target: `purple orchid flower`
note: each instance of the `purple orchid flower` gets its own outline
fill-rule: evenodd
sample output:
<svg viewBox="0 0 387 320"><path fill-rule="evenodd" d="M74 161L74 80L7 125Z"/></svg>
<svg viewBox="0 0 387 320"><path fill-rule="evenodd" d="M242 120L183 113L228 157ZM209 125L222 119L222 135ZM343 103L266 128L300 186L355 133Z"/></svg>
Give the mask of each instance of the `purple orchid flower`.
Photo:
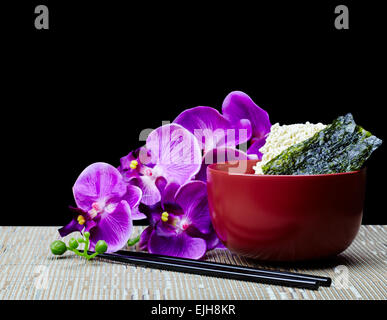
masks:
<svg viewBox="0 0 387 320"><path fill-rule="evenodd" d="M206 182L206 169L209 163L220 162L236 160L259 159L263 156L258 150L264 145L266 138L271 126L266 112L254 104L250 98L245 94L241 92L232 92L227 96L223 105L223 115L213 108L200 106L183 111L174 121L189 130L198 140L201 147L204 151L201 168L195 179ZM240 144L248 141L253 135L252 144L249 148L247 153L237 149L235 147ZM243 104L237 99L241 97Z"/></svg>
<svg viewBox="0 0 387 320"><path fill-rule="evenodd" d="M252 135L251 144L247 152L249 154L257 154L259 159L261 159L262 155L258 150L265 144L267 135L270 131L271 125L268 113L255 104L251 98L246 94L240 91L233 91L226 97L222 105L222 112L225 118L229 120L233 124L239 123L240 119L247 119L250 121L252 128Z"/></svg>
<svg viewBox="0 0 387 320"><path fill-rule="evenodd" d="M146 206L140 203L141 211L147 215L150 225L142 232L140 240L140 249L149 251L150 253L197 259L201 258L207 251L221 245L212 226L209 214L206 185L203 181L191 181L181 186L176 183L167 183L165 179L159 177L157 184L161 194L161 201L151 206Z"/></svg>
<svg viewBox="0 0 387 320"><path fill-rule="evenodd" d="M181 125L193 134L197 139L201 148L205 153L217 147L234 147L249 140L251 136L251 125L249 119L240 119L232 122L218 112L217 110L210 107L199 106L183 111L173 122Z"/></svg>
<svg viewBox="0 0 387 320"><path fill-rule="evenodd" d="M152 205L160 201L161 197L160 192L155 183L158 177L162 177L170 182L174 182L181 185L188 181L197 174L201 165L201 151L197 140L188 130L177 124L167 124L152 131L147 138L145 147L140 148L122 158L118 169L122 174L126 182L133 184L141 188L143 195L141 202L147 205Z"/></svg>
<svg viewBox="0 0 387 320"><path fill-rule="evenodd" d="M125 183L119 171L112 166L106 163L94 163L86 168L77 179L73 187L74 198L78 208L72 209L76 214L69 224L59 229L59 233L63 237L70 233L75 231L84 232L88 231L90 234L90 249L94 250L95 244L100 240L104 240L108 245L108 252L113 252L122 248L130 237L132 232L132 212L139 204L142 194L141 188Z"/></svg>

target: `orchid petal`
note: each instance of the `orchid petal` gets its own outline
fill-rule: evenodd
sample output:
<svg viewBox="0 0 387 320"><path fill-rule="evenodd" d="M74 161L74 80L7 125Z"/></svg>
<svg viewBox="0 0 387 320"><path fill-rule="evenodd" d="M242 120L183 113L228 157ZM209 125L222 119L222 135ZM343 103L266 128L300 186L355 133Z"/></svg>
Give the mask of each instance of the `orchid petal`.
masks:
<svg viewBox="0 0 387 320"><path fill-rule="evenodd" d="M167 181L163 176L160 176L156 178L155 183L155 184L161 195L162 195L165 188L168 182Z"/></svg>
<svg viewBox="0 0 387 320"><path fill-rule="evenodd" d="M206 151L216 147L227 146L234 147L239 144L247 141L251 136L251 126L249 120L242 120L234 125L216 110L210 107L200 106L183 111L173 122L181 125L193 134L197 139L201 148ZM239 134L242 132L237 129L242 129L246 130L245 135Z"/></svg>
<svg viewBox="0 0 387 320"><path fill-rule="evenodd" d="M222 249L226 248L221 242L216 233L212 225L211 226L210 231L208 234L204 234L197 229L196 227L191 225L185 230L188 235L192 237L197 237L201 238L205 240L207 244L207 251L212 250L216 248Z"/></svg>
<svg viewBox="0 0 387 320"><path fill-rule="evenodd" d="M132 185L127 185L127 190L126 194L122 197L122 200L126 200L131 208L138 206L142 198L142 191L139 187Z"/></svg>
<svg viewBox="0 0 387 320"><path fill-rule="evenodd" d="M187 183L178 189L175 197L176 203L180 205L183 210L185 218L188 224L196 227L201 233L206 234L210 233L211 223L208 205L207 192L206 183L199 181L193 181Z"/></svg>
<svg viewBox="0 0 387 320"><path fill-rule="evenodd" d="M77 231L81 232L83 230L84 226L79 224L76 218L74 218L66 225L59 229L58 230L59 233L61 237L64 237L73 232Z"/></svg>
<svg viewBox="0 0 387 320"><path fill-rule="evenodd" d="M156 164L152 171L158 176L163 176L170 182L174 181L180 184L183 184L194 176L200 168L201 156L201 151L197 139L187 130L177 124L172 124L168 125L165 125L154 130L150 133L146 142L147 149L151 151L152 157L152 162Z"/></svg>
<svg viewBox="0 0 387 320"><path fill-rule="evenodd" d="M251 98L246 94L242 92L238 91L234 91L229 94L225 99L222 105L222 113L230 122L234 124L238 123L242 119L246 119L250 120L252 128L252 136L256 138L261 138L265 137L270 130L271 126L268 113L255 104Z"/></svg>
<svg viewBox="0 0 387 320"><path fill-rule="evenodd" d="M179 205L175 204L175 196L176 192L180 186L180 185L174 182L168 183L164 177L158 177L156 180L156 185L161 195L161 201L160 203L163 211L167 211L169 213L173 213L178 215L182 214L182 210Z"/></svg>
<svg viewBox="0 0 387 320"><path fill-rule="evenodd" d="M138 246L140 250L144 251L148 251L148 245L150 237L153 231L154 230L152 226L147 226L142 232L140 236L140 238Z"/></svg>
<svg viewBox="0 0 387 320"><path fill-rule="evenodd" d="M166 204L167 203L175 203L175 197L176 193L180 186L179 184L172 182L170 184L169 182L163 191L162 198L162 205Z"/></svg>
<svg viewBox="0 0 387 320"><path fill-rule="evenodd" d="M178 183L174 182L167 183L167 180L163 177L158 177L156 180L156 185L161 195L161 205L164 210L165 210L165 206L166 204L173 205L175 202L175 195L180 186Z"/></svg>
<svg viewBox="0 0 387 320"><path fill-rule="evenodd" d="M141 176L132 180L132 183L138 186L142 191L142 195L141 202L147 205L152 205L160 201L161 200L161 196L153 178L148 176Z"/></svg>
<svg viewBox="0 0 387 320"><path fill-rule="evenodd" d="M126 192L126 186L119 171L109 164L100 162L101 163L95 163L84 169L77 179L73 187L73 193L77 206L83 210L87 211L91 209L92 203L101 200L106 201L111 198L121 198Z"/></svg>
<svg viewBox="0 0 387 320"><path fill-rule="evenodd" d="M262 158L257 155L259 154L248 154L248 159L251 160L257 160Z"/></svg>
<svg viewBox="0 0 387 320"><path fill-rule="evenodd" d="M233 148L226 148L222 147L222 148L213 149L204 154L202 161L202 164L200 170L196 176L195 175L195 180L198 180L206 182L207 180L207 167L209 164L237 160L245 160L249 159L249 155L240 150Z"/></svg>
<svg viewBox="0 0 387 320"><path fill-rule="evenodd" d="M237 122L236 127L238 130L239 131L235 131L240 135L236 138L239 143L237 144L240 144L246 142L250 140L252 136L252 125L250 120L246 119L241 119Z"/></svg>
<svg viewBox="0 0 387 320"><path fill-rule="evenodd" d="M132 207L132 214L131 212L132 220L142 220L147 218L145 214L140 211L138 207L134 207L133 209Z"/></svg>
<svg viewBox="0 0 387 320"><path fill-rule="evenodd" d="M83 232L89 232L90 230L90 229L94 228L97 224L94 220L87 220L85 224L85 230L84 228Z"/></svg>
<svg viewBox="0 0 387 320"><path fill-rule="evenodd" d="M211 238L210 240L206 240L207 246L207 251L213 250L216 249L221 249L225 250L227 249L217 237L215 238Z"/></svg>
<svg viewBox="0 0 387 320"><path fill-rule="evenodd" d="M253 154L257 155L259 161L260 160L261 160L263 155L259 150L265 145L266 139L266 135L265 137L256 139L252 139L252 143L250 147L248 148L247 152L249 155L253 155Z"/></svg>
<svg viewBox="0 0 387 320"><path fill-rule="evenodd" d="M122 168L120 167L117 168L121 174L123 178L123 181L127 183L130 183L132 179L134 179L140 177L138 170L134 169L122 170Z"/></svg>
<svg viewBox="0 0 387 320"><path fill-rule="evenodd" d="M111 213L107 213L103 214L95 227L90 229L90 249L93 250L96 244L99 240L104 240L108 244L108 248L107 252L114 252L124 247L127 241L130 237L132 232L133 226L131 216L131 210L129 204L124 200L122 200Z"/></svg>
<svg viewBox="0 0 387 320"><path fill-rule="evenodd" d="M157 204L150 205L146 205L142 203L140 203L139 207L139 211L143 213L146 217L148 219L149 223L151 226L155 226L158 221L160 220L163 209L160 202L155 203Z"/></svg>
<svg viewBox="0 0 387 320"><path fill-rule="evenodd" d="M169 213L172 213L176 215L182 215L183 211L181 207L176 203L175 198L176 193L180 186L179 184L172 182L168 183L164 190L163 190L161 199L161 203L163 210Z"/></svg>
<svg viewBox="0 0 387 320"><path fill-rule="evenodd" d="M193 238L188 235L184 232L176 234L166 235L159 235L156 230L153 230L150 236L148 244L148 249L150 253L157 254L179 257L195 259L199 259L205 254L207 245L205 240L200 238Z"/></svg>
<svg viewBox="0 0 387 320"><path fill-rule="evenodd" d="M220 249L227 250L227 248L220 240L219 238L218 244L213 248L216 249Z"/></svg>
<svg viewBox="0 0 387 320"><path fill-rule="evenodd" d="M210 107L199 106L194 108L188 109L182 112L173 122L181 125L194 135L197 139L201 148L205 150L211 149L215 147L220 143L225 140L226 130L231 128L230 122L221 115L217 110Z"/></svg>
<svg viewBox="0 0 387 320"><path fill-rule="evenodd" d="M222 249L226 248L222 243L218 237L213 227L211 227L211 231L209 235L206 239L207 247L207 251L212 250L217 248Z"/></svg>
<svg viewBox="0 0 387 320"><path fill-rule="evenodd" d="M117 168L122 175L125 182L130 183L132 179L140 177L140 170L144 165L139 158L144 158L147 167L152 167L155 165L146 160L150 157L145 147L141 147L131 152L126 156L122 157L120 160L120 166ZM132 161L137 161L137 164L135 168L131 168Z"/></svg>
<svg viewBox="0 0 387 320"><path fill-rule="evenodd" d="M127 155L121 158L120 159L120 168L123 170L127 170L131 169L130 167L131 163L133 160L137 160L138 156L138 149L133 151L132 151Z"/></svg>

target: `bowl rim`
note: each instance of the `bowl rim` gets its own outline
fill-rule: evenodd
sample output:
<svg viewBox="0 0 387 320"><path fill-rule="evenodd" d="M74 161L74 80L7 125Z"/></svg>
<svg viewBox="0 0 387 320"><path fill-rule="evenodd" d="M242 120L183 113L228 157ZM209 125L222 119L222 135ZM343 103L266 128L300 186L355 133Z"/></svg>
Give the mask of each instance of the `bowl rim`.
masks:
<svg viewBox="0 0 387 320"><path fill-rule="evenodd" d="M210 171L216 173L214 174L219 174L223 175L232 176L251 177L257 179L269 179L276 178L299 179L303 178L322 177L330 177L343 176L354 175L359 174L366 171L366 167L361 168L360 170L345 172L326 174L304 175L263 175L251 173L231 173L226 171L220 170L215 169L214 167L220 164L226 165L230 163L231 161L227 161L223 162L220 162L207 165L207 172ZM258 162L261 160L255 160L250 159L246 160L232 160L231 162L239 161L237 162L244 161L251 161Z"/></svg>

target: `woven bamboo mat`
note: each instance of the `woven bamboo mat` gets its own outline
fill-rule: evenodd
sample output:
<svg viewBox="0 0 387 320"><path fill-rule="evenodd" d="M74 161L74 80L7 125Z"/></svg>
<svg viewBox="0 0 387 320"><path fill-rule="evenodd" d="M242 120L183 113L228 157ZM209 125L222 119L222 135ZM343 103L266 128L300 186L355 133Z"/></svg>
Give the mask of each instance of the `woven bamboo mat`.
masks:
<svg viewBox="0 0 387 320"><path fill-rule="evenodd" d="M333 282L330 288L321 287L318 291L315 291L268 285L157 270L110 262L100 259L87 261L69 252L60 257L53 256L49 250L49 243L58 238L57 227L0 227L0 300L52 300L67 299L72 300L87 299L91 300L98 299L193 299L197 300L224 299L322 299L374 299L378 300L387 298L386 270L387 262L386 256L387 226L363 226L354 242L344 253L329 261L288 265L281 264L273 265L262 265L254 261L235 255L226 250L217 250L207 253L206 260L270 268L330 276ZM135 227L135 235L142 231L142 227Z"/></svg>

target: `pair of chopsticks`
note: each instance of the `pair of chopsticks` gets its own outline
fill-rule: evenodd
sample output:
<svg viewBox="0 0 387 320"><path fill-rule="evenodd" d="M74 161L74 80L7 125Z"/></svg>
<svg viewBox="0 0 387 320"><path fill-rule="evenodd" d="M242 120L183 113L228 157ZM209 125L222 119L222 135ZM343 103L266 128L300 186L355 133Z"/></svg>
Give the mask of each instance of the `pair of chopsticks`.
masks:
<svg viewBox="0 0 387 320"><path fill-rule="evenodd" d="M133 264L139 266L164 270L188 273L230 279L247 281L275 285L288 286L307 289L316 290L321 286L329 287L331 283L331 279L327 277L288 272L248 267L235 265L183 258L152 254L140 252L122 251L100 254L97 257L114 261Z"/></svg>

